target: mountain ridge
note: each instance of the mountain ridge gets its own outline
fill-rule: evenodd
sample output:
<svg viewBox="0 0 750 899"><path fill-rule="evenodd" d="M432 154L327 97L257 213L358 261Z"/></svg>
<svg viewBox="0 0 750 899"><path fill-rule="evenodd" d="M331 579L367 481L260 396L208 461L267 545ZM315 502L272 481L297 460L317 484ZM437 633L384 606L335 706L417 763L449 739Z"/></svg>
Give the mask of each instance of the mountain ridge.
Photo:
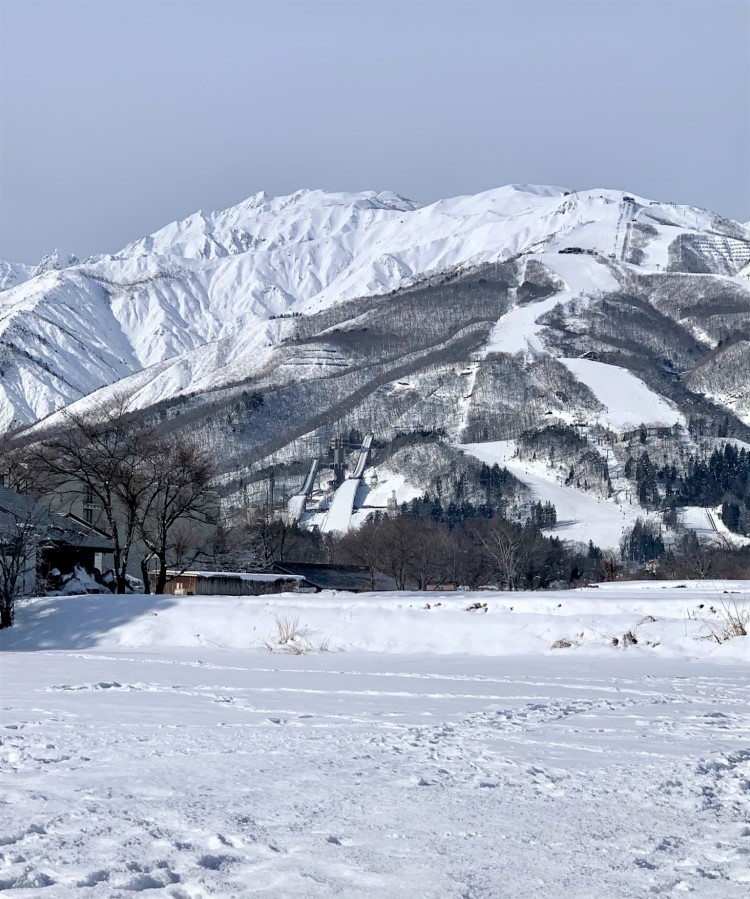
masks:
<svg viewBox="0 0 750 899"><path fill-rule="evenodd" d="M276 316L298 313L309 315L358 296L382 295L435 273L564 247L566 242L610 257L645 250L626 246L629 218L634 211L653 228L674 229L671 239L698 234L717 245L712 252L730 278L738 246L750 239L748 229L704 210L660 204L616 191L567 191L563 188L516 185L423 205L389 192L337 193L304 190L278 199L259 193L232 208L214 213L196 213L127 245L120 253L79 263L53 255L46 267L0 294L0 361L5 372L0 403L1 425L27 424L110 383L171 360L182 372L173 385L180 391L190 388L191 376L185 356L196 352L198 372L206 372L209 345L224 346L234 378L241 378L244 347L253 356L272 347L279 331L267 325ZM66 309L77 322L74 306L82 304L91 318L102 320L102 333L92 334L84 349L62 328L58 313ZM670 264L666 238L648 241L645 264L665 268ZM249 331L268 336L265 341L244 336Z"/></svg>

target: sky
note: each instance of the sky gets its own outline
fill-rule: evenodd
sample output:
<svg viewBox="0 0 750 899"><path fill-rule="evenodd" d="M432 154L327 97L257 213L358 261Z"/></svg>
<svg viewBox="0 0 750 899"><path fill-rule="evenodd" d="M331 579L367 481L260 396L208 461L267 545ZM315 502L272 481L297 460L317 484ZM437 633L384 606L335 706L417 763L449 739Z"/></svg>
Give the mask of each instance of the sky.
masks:
<svg viewBox="0 0 750 899"><path fill-rule="evenodd" d="M279 196L303 187L343 190L392 190L423 202L514 183L549 183L573 189L604 187L633 191L649 198L701 206L743 221L750 220L750 4L747 0L401 0L271 0L0 0L0 258L33 264L54 248L84 256L109 252L194 211L226 208L261 190Z"/></svg>

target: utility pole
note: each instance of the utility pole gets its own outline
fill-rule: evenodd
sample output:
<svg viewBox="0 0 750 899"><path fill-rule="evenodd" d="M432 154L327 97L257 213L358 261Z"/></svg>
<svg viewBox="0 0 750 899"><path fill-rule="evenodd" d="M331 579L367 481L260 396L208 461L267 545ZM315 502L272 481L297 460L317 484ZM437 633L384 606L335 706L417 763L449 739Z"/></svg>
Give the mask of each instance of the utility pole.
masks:
<svg viewBox="0 0 750 899"><path fill-rule="evenodd" d="M272 468L269 476L268 497L268 507L270 520L274 518L274 502L275 480L275 473Z"/></svg>

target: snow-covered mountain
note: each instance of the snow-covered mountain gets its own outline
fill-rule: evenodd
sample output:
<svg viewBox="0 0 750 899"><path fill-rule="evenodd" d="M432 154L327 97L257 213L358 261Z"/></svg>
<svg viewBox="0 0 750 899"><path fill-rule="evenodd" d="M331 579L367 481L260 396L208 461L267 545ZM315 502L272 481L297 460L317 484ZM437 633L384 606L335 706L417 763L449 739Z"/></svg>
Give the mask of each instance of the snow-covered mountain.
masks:
<svg viewBox="0 0 750 899"><path fill-rule="evenodd" d="M604 292L617 286L618 271L703 270L734 278L750 261L750 230L701 209L658 203L605 190L574 192L552 187L510 186L473 196L460 197L423 206L391 193L350 194L303 191L278 199L259 194L225 212L198 213L129 245L117 254L81 264L56 252L35 269L4 263L1 270L8 289L0 293L0 426L32 422L104 386L131 375L139 406L240 381L256 374L288 331L274 316L297 314L310 316L357 297L382 295L434 273L510 259L544 260L571 297L583 290ZM511 351L521 349L534 316L520 308L513 319L498 325L489 348ZM558 251L572 246L598 255L558 256Z"/></svg>
<svg viewBox="0 0 750 899"><path fill-rule="evenodd" d="M19 263L14 263L0 260L0 290L5 290L29 279L32 275L33 267Z"/></svg>

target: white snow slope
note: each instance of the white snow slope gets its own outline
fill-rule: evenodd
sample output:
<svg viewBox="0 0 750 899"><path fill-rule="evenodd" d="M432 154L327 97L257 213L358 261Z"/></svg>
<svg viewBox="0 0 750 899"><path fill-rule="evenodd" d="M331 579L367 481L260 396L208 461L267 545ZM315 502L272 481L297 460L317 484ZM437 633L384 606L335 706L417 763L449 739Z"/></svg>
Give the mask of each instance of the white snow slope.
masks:
<svg viewBox="0 0 750 899"><path fill-rule="evenodd" d="M458 445L461 449L490 466L496 464L506 468L527 486L534 501L551 502L555 507L558 519L556 527L546 533L571 541L587 543L590 539L602 549L619 549L620 542L626 530L633 527L638 518L645 519L652 517L658 521L658 517L648 512L636 502L617 494L608 499L588 494L581 490L560 483L558 477L561 473L550 468L542 462L519 458L515 455L516 441L496 441L492 442Z"/></svg>
<svg viewBox="0 0 750 899"><path fill-rule="evenodd" d="M0 290L4 290L21 283L31 277L32 271L32 267L19 263L14 263L0 260Z"/></svg>
<svg viewBox="0 0 750 899"><path fill-rule="evenodd" d="M710 233L729 269L745 265L743 241L721 237L743 227L702 210L656 203L604 189L570 193L559 188L516 185L423 206L388 192L351 194L302 191L278 199L259 194L222 213L198 213L131 244L117 254L77 265L56 253L33 271L7 264L7 284L26 278L0 293L0 427L31 422L106 385L155 366L126 385L138 407L186 392L208 390L256 373L284 333L281 321L267 325L270 315L310 313L358 296L383 294L430 273L542 251L562 269L588 267L587 281L604 289L616 283L600 260L624 258L628 229L636 219L653 227L644 263L663 258L678 235ZM543 304L534 310L513 310L496 337L508 328L514 346L526 344L520 326L535 328L535 319L544 311ZM598 252L602 258L557 256L557 251L572 246ZM576 278L566 279L572 297L579 288Z"/></svg>
<svg viewBox="0 0 750 899"><path fill-rule="evenodd" d="M71 899L141 895L173 899L418 896L422 899L640 898L689 894L704 899L745 899L750 883L748 637L721 644L699 639L708 625L685 616L714 617L708 607L746 595L750 583L627 584L553 594L429 594L281 596L270 599L135 597L76 597L36 600L22 608L12 631L0 633L0 890L17 899ZM291 616L331 637L330 647L347 651L273 656L256 646L274 634L273 614ZM625 649L610 642L630 629L639 642ZM565 635L576 646L554 650L549 645ZM488 611L465 611L475 601L487 602Z"/></svg>
<svg viewBox="0 0 750 899"><path fill-rule="evenodd" d="M642 380L623 368L587 359L562 359L563 364L572 372L576 379L590 388L604 409L599 417L602 423L616 430L632 429L643 423L671 426L677 424L685 426L685 418L675 407L644 384Z"/></svg>

